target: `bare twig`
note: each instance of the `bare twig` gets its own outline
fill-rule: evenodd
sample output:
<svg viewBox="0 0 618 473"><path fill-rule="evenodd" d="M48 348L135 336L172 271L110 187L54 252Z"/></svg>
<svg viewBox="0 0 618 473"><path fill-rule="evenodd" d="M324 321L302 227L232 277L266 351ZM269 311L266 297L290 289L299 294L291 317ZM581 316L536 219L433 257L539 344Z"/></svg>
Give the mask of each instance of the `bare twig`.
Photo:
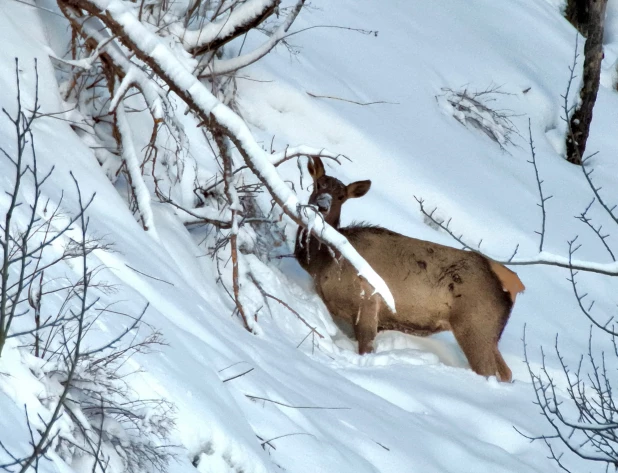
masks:
<svg viewBox="0 0 618 473"><path fill-rule="evenodd" d="M335 100L342 101L358 105L365 106L377 104L395 104L399 105L399 102L380 101L362 102L352 100L334 96L324 95L319 95L306 91L308 95L314 98L323 98Z"/></svg>
<svg viewBox="0 0 618 473"><path fill-rule="evenodd" d="M536 180L538 188L540 203L536 204L541 208L542 214L542 223L540 232L536 231L534 232L540 235L539 252L543 252L543 245L545 236L546 220L546 215L545 202L554 196L545 197L543 193L542 185L544 181L540 179L537 165L535 149L532 136L531 127L531 121L529 118L529 142L531 153L531 158L528 162L532 164L534 168Z"/></svg>
<svg viewBox="0 0 618 473"><path fill-rule="evenodd" d="M311 326L299 313L281 299L265 291L261 284L257 280L253 275L254 274L249 273L249 277L254 284L258 289L264 298L269 298L274 300L285 307L297 317L304 325L310 329L310 333L315 333L323 340L324 336L318 332L316 328Z"/></svg>
<svg viewBox="0 0 618 473"><path fill-rule="evenodd" d="M253 371L254 369L255 368L250 368L244 372L234 376L227 378L221 381L224 383L228 382L241 377Z"/></svg>
<svg viewBox="0 0 618 473"><path fill-rule="evenodd" d="M602 234L602 225L595 227L592 223L591 219L586 215L594 203L597 198L593 198L590 203L583 212L579 215L575 217L583 223L587 225L597 236L609 254L613 261L617 261L612 250L609 246L606 240L609 236L609 234Z"/></svg>
<svg viewBox="0 0 618 473"><path fill-rule="evenodd" d="M134 268L131 266L125 263L125 266L134 271L149 278L165 283L169 285L174 286L174 284L170 282L164 280L147 274Z"/></svg>
<svg viewBox="0 0 618 473"><path fill-rule="evenodd" d="M594 185L591 176L595 169L588 167L588 161L599 153L594 153L589 156L583 159L581 165L582 171L590 187L599 203L614 222L618 225L618 215L614 214L614 210L615 210L617 206L616 204L610 207L605 201L600 194L602 187Z"/></svg>
<svg viewBox="0 0 618 473"><path fill-rule="evenodd" d="M238 228L237 212L240 210L240 203L234 186L232 170L232 157L228 139L216 125L212 125L213 136L218 146L224 169L224 173L225 191L231 212L231 219L232 225L229 236L231 251L233 278L233 290L236 307L241 317L244 326L247 331L252 332L243 306L240 300L239 265L239 260L237 244Z"/></svg>
<svg viewBox="0 0 618 473"><path fill-rule="evenodd" d="M610 335L615 337L618 336L618 332L613 327L615 326L611 323L615 320L613 317L609 318L605 323L600 323L591 315L590 311L593 307L594 301L592 301L588 307L584 306L583 301L588 295L587 293L581 294L577 287L576 277L578 273L572 265L570 268L570 277L568 279L572 286L573 292L577 300L580 309L593 324ZM574 253L579 249L581 245L576 245L577 237L576 237L568 242L569 250L569 261L571 260Z"/></svg>
<svg viewBox="0 0 618 473"><path fill-rule="evenodd" d="M334 407L312 406L296 406L281 402L257 396L245 394L246 397L254 401L261 401L273 403L280 406L295 409L306 409L327 410L349 410L349 407Z"/></svg>
<svg viewBox="0 0 618 473"><path fill-rule="evenodd" d="M81 292L78 296L81 303L79 311L76 315L78 325L74 345L69 363L69 367L63 390L58 400L55 408L50 418L47 422L45 430L41 433L39 440L33 447L32 453L22 464L19 473L25 473L30 467L35 462L44 454L49 445L48 441L55 423L57 422L61 415L62 410L72 385L73 378L81 355L81 346L85 325L85 317L87 312L91 306L87 301L89 280L89 273L87 265L86 234L87 234L88 222L84 215L84 204L79 185L75 177L71 174L78 193L78 202L80 206L81 239L83 283Z"/></svg>

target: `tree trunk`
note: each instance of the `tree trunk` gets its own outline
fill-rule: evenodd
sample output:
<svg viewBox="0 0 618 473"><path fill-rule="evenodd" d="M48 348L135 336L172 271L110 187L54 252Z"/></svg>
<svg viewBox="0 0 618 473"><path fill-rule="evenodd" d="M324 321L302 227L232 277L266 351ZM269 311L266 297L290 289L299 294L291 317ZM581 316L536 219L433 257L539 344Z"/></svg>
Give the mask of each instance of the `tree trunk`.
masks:
<svg viewBox="0 0 618 473"><path fill-rule="evenodd" d="M568 0L565 12L565 17L584 37L588 37L589 11L590 0Z"/></svg>
<svg viewBox="0 0 618 473"><path fill-rule="evenodd" d="M580 93L580 102L570 119L566 140L567 154L567 160L574 164L581 165L586 146L593 114L593 109L599 87L602 60L603 56L603 38L604 22L607 0L589 0L589 12L588 35L584 50L583 83Z"/></svg>

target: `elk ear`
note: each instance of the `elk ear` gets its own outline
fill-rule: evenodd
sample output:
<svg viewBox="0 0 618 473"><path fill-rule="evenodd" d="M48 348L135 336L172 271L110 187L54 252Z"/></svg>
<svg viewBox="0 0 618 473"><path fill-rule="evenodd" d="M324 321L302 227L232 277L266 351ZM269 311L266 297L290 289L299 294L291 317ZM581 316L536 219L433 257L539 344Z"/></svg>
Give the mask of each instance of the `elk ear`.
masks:
<svg viewBox="0 0 618 473"><path fill-rule="evenodd" d="M359 181L349 184L346 189L347 198L358 198L363 196L369 191L371 184L371 180L366 180L362 181Z"/></svg>
<svg viewBox="0 0 618 473"><path fill-rule="evenodd" d="M324 166L321 160L321 158L317 157L312 157L308 163L308 169L310 174L315 181L325 174Z"/></svg>

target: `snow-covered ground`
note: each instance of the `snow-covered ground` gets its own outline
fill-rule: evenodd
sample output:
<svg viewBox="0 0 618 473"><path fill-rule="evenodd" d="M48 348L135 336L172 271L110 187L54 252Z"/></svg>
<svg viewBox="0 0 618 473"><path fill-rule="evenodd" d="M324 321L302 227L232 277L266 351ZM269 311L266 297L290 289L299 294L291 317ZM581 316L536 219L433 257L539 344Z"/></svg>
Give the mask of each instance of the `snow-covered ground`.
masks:
<svg viewBox="0 0 618 473"><path fill-rule="evenodd" d="M70 171L74 173L84 193L97 195L88 212L91 233L113 243L116 252L96 251L90 264L103 266L97 277L117 286L115 294L99 293L103 305L116 301L123 312L138 313L149 302L145 320L161 331L167 343L158 353L131 358L131 388L142 397L163 397L176 405L176 424L171 437L178 459L170 464L170 472L195 471L194 458L201 472L387 473L394 472L548 472L560 470L541 442L530 443L521 433L531 436L550 433L548 423L539 414L523 354L524 325L533 370L539 369L541 345L561 396L567 387L552 347L557 333L564 360L573 366L588 349L589 322L578 309L565 269L546 266L515 266L527 290L518 300L499 347L514 374L514 383L505 384L475 375L450 333L424 339L395 332L379 333L374 354L358 357L355 343L336 327L298 264L288 257L265 264L250 255L242 261L268 292L285 301L325 338L307 336L309 331L287 308L273 300L264 301L255 287L246 303L253 312L262 306L255 335L246 332L231 314L234 305L216 282L216 264L206 256L200 235L191 235L168 207L152 204L157 239L143 231L89 149L65 121L49 117L36 122L35 137L40 168L56 168L43 193L54 203L64 189L63 208L70 212L77 208ZM456 246L450 236L427 225L414 197L418 197L442 219L452 218L451 229L495 259L507 259L519 244L517 259L537 257L541 216L527 133L530 118L538 166L548 200L544 251L551 255L567 255L567 240L579 235L578 259L608 264L610 260L592 232L575 219L593 198L581 170L562 159L564 128L561 109L574 51L576 31L561 17L559 1L519 0L420 1L316 0L295 21L293 31L320 25L289 38L297 55L282 47L243 72L238 91L238 110L265 148L304 144L341 153L353 160L327 170L344 181L372 179L372 191L344 206L343 224L362 219L404 234ZM51 2L41 1L39 10L19 1L0 2L0 105L13 112L15 103L14 57L19 57L25 102L32 103L34 57L38 58L42 113L64 110L49 52L63 55L57 33L68 27ZM12 340L0 359L0 441L18 457L28 452L29 435L23 405L37 426L36 412L45 417L45 387L32 368L34 361ZM612 205L616 203L618 95L614 89L618 51L618 2L609 0L604 68L588 150L600 152L592 161L595 179ZM512 111L512 121L520 133L504 151L483 132L457 122L445 100L445 89L479 91L499 85L492 107ZM581 273L579 278L601 321L615 314L617 279ZM92 342L122 331L128 324L109 314L100 317ZM86 471L82 463L66 464L52 452L39 471ZM0 128L0 147L13 151L13 131L5 119ZM12 178L4 161L0 164L1 191L11 190ZM569 458L573 471L600 471L600 466ZM280 168L284 177L298 183L298 168L291 161ZM598 207L591 208L595 223L611 228L607 217ZM610 340L598 335L594 349L611 350ZM296 228L291 223L286 230L291 253ZM369 29L369 34L324 25ZM618 231L606 240L618 249ZM57 275L74 272L64 265ZM0 450L0 465L7 456Z"/></svg>

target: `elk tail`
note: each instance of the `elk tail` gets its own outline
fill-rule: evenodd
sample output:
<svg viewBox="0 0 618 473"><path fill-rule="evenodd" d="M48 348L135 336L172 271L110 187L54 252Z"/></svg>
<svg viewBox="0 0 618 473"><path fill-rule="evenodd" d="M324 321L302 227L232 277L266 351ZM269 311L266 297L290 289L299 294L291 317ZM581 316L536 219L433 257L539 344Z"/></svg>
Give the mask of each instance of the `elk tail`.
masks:
<svg viewBox="0 0 618 473"><path fill-rule="evenodd" d="M490 259L489 260L490 268L500 281L504 291L509 293L512 302L514 305L517 294L525 291L525 286L515 272L507 268L503 265Z"/></svg>

